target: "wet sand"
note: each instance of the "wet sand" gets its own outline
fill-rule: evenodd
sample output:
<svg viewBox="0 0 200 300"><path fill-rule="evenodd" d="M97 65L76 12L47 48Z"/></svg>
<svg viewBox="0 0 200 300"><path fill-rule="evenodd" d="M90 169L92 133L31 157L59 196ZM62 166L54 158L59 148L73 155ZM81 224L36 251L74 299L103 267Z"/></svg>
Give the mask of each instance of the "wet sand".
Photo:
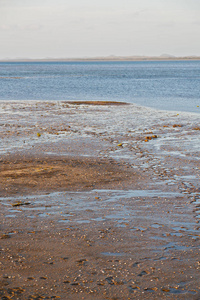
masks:
<svg viewBox="0 0 200 300"><path fill-rule="evenodd" d="M1 169L0 180L2 188L1 191L1 196L30 194L44 192L80 190L87 190L99 188L120 188L127 187L132 181L136 180L136 173L130 171L126 165L118 163L111 159L85 158L63 157L59 156L55 157L54 156L37 158L33 157L27 157L24 154L22 158L12 156L12 159L5 159L1 164Z"/></svg>
<svg viewBox="0 0 200 300"><path fill-rule="evenodd" d="M0 102L0 135L1 139L0 158L0 271L0 299L200 299L200 259L199 250L200 231L199 142L199 116L195 114L160 112L131 105L115 105L115 103L89 103L47 102Z"/></svg>

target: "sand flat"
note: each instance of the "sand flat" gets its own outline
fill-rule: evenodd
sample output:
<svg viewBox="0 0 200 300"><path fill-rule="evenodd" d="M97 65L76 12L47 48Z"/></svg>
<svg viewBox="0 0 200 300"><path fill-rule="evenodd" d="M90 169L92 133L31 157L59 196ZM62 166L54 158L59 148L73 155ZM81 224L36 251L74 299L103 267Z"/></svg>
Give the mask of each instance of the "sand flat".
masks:
<svg viewBox="0 0 200 300"><path fill-rule="evenodd" d="M199 299L200 295L199 279L200 257L199 250L200 242L200 222L199 149L199 115L176 112L164 112L132 105L115 105L108 103L82 103L82 105L61 101L6 101L0 103L0 216L1 220L0 233L0 260L1 264L0 291L0 299Z"/></svg>

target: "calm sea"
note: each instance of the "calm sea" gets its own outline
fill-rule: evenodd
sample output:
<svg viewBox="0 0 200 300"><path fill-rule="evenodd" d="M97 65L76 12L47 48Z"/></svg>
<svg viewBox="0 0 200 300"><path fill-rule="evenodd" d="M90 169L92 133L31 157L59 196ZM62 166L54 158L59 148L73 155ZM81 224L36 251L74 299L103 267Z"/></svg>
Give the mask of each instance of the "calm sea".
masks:
<svg viewBox="0 0 200 300"><path fill-rule="evenodd" d="M200 94L200 61L162 61L154 62L58 62L0 63L0 100L100 100L121 101L133 103L158 109L194 112L200 113Z"/></svg>

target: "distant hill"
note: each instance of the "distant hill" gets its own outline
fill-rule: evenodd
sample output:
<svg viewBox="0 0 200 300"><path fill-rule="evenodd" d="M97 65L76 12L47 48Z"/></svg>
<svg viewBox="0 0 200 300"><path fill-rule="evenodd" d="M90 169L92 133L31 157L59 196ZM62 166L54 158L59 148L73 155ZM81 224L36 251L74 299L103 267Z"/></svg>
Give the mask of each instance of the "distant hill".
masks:
<svg viewBox="0 0 200 300"><path fill-rule="evenodd" d="M24 58L8 59L10 58L2 59L0 61L3 62L50 62L54 62L59 61L57 62L68 61L118 61L152 61L173 60L200 60L200 56L188 56L178 57L168 54L163 54L159 56L117 56L113 55L102 57L101 56L97 57L71 58L42 58L36 59Z"/></svg>
<svg viewBox="0 0 200 300"><path fill-rule="evenodd" d="M169 54L163 54L159 56L161 57L159 58L175 58L177 57Z"/></svg>

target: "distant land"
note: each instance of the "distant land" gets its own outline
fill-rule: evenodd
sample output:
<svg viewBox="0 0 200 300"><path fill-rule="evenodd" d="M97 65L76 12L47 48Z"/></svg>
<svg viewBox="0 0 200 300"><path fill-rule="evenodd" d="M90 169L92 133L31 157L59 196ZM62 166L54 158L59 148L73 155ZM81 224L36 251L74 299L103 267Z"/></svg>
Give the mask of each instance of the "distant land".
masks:
<svg viewBox="0 0 200 300"><path fill-rule="evenodd" d="M10 58L0 59L0 62L64 62L83 61L135 61L167 61L188 60L200 60L200 56L184 56L180 57L167 54L163 54L159 56L117 56L113 55L107 56L87 57L79 58L50 58L52 57L44 58L33 59L29 58Z"/></svg>

